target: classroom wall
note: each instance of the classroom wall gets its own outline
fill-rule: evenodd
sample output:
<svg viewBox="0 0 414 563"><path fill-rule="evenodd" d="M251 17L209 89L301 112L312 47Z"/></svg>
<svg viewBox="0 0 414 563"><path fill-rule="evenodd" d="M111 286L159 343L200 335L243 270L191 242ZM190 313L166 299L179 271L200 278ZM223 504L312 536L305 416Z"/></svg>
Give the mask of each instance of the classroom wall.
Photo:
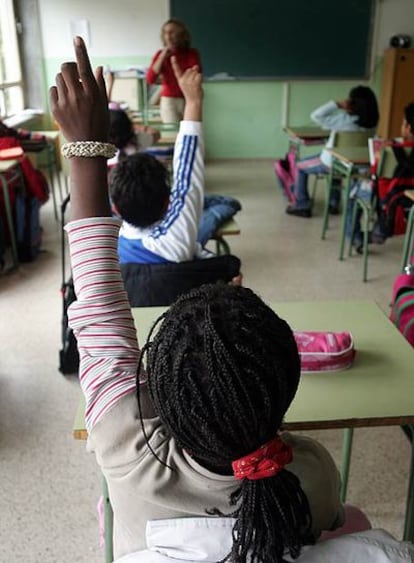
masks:
<svg viewBox="0 0 414 563"><path fill-rule="evenodd" d="M286 140L283 130L283 125L299 125L309 123L309 115L313 108L327 100L344 98L356 81L295 81L288 83L272 80L260 81L209 82L205 84L205 126L207 155L212 158L268 158L282 155L286 147ZM85 20L89 21L90 41L90 51L93 63L107 65L117 68L148 64L151 56L159 46L159 31L162 24L168 17L169 0L88 0L38 0L43 41L44 63L47 86L51 84L62 60L72 57L71 22ZM372 86L376 92L380 92L382 54L388 43L390 36L396 33L406 33L414 37L414 0L377 0L377 8L370 76L366 83Z"/></svg>

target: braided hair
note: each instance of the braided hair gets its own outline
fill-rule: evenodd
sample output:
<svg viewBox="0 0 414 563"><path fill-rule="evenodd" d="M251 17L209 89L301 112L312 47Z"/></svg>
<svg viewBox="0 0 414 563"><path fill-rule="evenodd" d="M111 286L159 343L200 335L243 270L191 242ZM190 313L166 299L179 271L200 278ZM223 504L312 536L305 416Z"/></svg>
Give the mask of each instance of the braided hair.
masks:
<svg viewBox="0 0 414 563"><path fill-rule="evenodd" d="M300 374L300 359L292 332L287 323L276 315L266 304L249 289L221 284L202 286L179 298L155 325L156 334L147 348L147 369L149 393L156 412L180 447L190 453L201 465L219 473L232 474L232 461L250 453L274 437L296 392ZM283 561L283 554L287 552L297 558L303 545L313 542L310 534L311 520L309 504L297 477L284 468L274 477L252 481L244 479L228 500L234 511L227 515L235 518L232 551L225 560L240 563L278 563ZM208 513L217 515L222 513L210 506Z"/></svg>

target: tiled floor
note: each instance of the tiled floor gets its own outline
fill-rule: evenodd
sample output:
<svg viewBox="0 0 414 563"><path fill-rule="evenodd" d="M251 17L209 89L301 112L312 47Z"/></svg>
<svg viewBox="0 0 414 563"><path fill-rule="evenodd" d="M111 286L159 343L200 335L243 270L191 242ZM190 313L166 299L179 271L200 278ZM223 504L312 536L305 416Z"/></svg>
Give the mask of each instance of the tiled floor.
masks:
<svg viewBox="0 0 414 563"><path fill-rule="evenodd" d="M61 281L60 230L54 220L52 204L48 202L42 213L42 222L45 230L44 251L35 263L23 265L18 272L0 277L0 563L47 563L58 562L96 563L104 560L100 549L95 507L100 493L100 476L92 454L86 452L84 443L72 440L71 427L79 395L78 380L62 376L57 370L60 341L61 300L59 290ZM343 262L337 261L339 218L333 217L326 242L320 240L321 220L321 204L317 201L315 218L309 219L290 217L284 213L285 203L279 195L270 161L220 161L207 165L207 190L232 195L240 199L243 207L237 218L242 234L229 240L233 252L242 258L245 285L252 287L267 301L333 299L350 298L375 300L387 311L393 279L398 271L402 244L401 238L389 241L383 246L373 247L369 262L369 282L363 284L361 257L355 256ZM399 428L357 430L355 434L349 489L349 501L363 508L376 526L382 526L401 538L407 483L409 455L408 443ZM325 444L339 462L341 431L322 431L313 434Z"/></svg>

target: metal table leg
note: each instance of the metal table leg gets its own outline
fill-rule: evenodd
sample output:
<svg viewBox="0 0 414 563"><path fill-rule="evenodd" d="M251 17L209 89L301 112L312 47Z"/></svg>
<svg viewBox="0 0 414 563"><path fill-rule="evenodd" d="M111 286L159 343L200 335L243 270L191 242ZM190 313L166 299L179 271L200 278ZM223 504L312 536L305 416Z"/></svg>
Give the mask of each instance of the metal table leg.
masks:
<svg viewBox="0 0 414 563"><path fill-rule="evenodd" d="M407 496L403 539L407 541L414 542L414 452L413 443L411 440L411 454L410 459L409 482Z"/></svg>
<svg viewBox="0 0 414 563"><path fill-rule="evenodd" d="M343 260L344 258L345 237L346 233L346 226L348 210L348 203L351 186L351 181L353 166L351 165L347 167L345 177L345 185L343 189L343 205L341 227L341 232L340 247L339 260Z"/></svg>
<svg viewBox="0 0 414 563"><path fill-rule="evenodd" d="M341 475L341 481L340 498L343 503L346 501L347 490L349 473L352 448L354 428L345 428L343 434L342 456Z"/></svg>
<svg viewBox="0 0 414 563"><path fill-rule="evenodd" d="M110 501L107 485L105 478L104 477L103 482L104 513L105 531L105 559L106 563L113 563L113 513Z"/></svg>

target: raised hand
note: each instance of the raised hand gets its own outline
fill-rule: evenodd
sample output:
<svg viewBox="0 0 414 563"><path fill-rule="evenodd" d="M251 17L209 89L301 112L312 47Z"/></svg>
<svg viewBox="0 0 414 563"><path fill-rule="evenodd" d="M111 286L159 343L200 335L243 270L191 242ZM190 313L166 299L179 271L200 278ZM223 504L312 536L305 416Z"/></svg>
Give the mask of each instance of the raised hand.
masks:
<svg viewBox="0 0 414 563"><path fill-rule="evenodd" d="M196 101L201 102L203 93L202 86L202 76L197 65L182 71L177 61L175 56L171 56L171 61L172 67L178 83L184 95L186 102Z"/></svg>
<svg viewBox="0 0 414 563"><path fill-rule="evenodd" d="M98 68L94 74L91 67L87 51L83 41L80 37L75 37L74 44L77 63L70 62L62 63L61 71L56 77L56 85L50 89L50 98L52 112L66 140L70 142L83 141L90 141L107 142L109 130L109 116L107 99L102 67ZM71 190L71 216L72 220L111 215L108 195L107 178L107 164L105 158L76 156L69 159Z"/></svg>
<svg viewBox="0 0 414 563"><path fill-rule="evenodd" d="M175 56L170 57L173 70L180 88L182 90L185 100L184 120L195 121L202 121L202 99L203 95L202 84L202 76L197 65L183 71L179 66Z"/></svg>
<svg viewBox="0 0 414 563"><path fill-rule="evenodd" d="M54 117L58 123L63 134L68 141L107 141L109 128L109 117L106 91L102 67L98 67L94 75L91 67L87 51L84 42L80 37L75 37L74 44L77 63L67 61L61 65L61 72L56 75L56 85L50 88L51 109Z"/></svg>

